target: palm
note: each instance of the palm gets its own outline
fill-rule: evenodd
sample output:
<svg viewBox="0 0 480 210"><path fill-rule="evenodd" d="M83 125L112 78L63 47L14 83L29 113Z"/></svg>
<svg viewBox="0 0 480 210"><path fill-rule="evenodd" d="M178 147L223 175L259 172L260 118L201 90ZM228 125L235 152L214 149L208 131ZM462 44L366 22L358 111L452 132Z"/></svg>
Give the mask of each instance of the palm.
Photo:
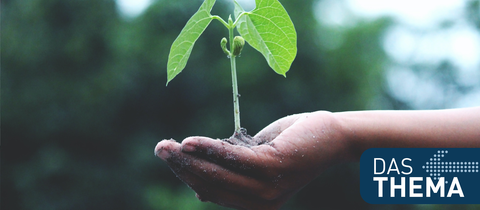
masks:
<svg viewBox="0 0 480 210"><path fill-rule="evenodd" d="M174 172L191 187L195 190L201 199L211 201L222 205L236 208L261 209L277 209L290 197L314 178L327 167L333 163L337 162L339 152L343 146L340 136L332 127L332 122L329 113L317 112L319 113L294 115L280 119L271 124L258 133L254 138L260 138L269 143L251 147L232 145L220 140L215 140L203 137L193 137L185 139L181 145L174 142L158 143L157 148L170 150L171 157L166 160ZM323 115L314 117L311 115Z"/></svg>

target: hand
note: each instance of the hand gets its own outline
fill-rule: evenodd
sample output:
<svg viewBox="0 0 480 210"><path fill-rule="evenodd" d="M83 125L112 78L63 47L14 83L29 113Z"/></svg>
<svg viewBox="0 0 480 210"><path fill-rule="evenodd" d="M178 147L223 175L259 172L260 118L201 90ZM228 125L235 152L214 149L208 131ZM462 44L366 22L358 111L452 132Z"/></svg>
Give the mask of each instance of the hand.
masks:
<svg viewBox="0 0 480 210"><path fill-rule="evenodd" d="M258 133L255 138L265 139L268 143L257 146L248 147L233 145L223 141L202 137L191 137L186 139L180 144L171 140L159 142L155 149L155 154L164 159L176 174L181 179L195 191L200 200L213 202L223 206L241 209L277 209L304 186L317 177L320 173L333 164L346 160L348 156L348 145L334 116L328 112L314 112L289 116L276 121L271 124Z"/></svg>

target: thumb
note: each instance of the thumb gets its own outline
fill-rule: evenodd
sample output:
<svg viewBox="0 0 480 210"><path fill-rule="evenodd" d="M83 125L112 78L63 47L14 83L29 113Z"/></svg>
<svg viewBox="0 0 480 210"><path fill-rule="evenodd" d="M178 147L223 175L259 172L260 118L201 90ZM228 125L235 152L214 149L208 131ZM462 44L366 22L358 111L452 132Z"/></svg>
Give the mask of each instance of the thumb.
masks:
<svg viewBox="0 0 480 210"><path fill-rule="evenodd" d="M278 137L282 132L295 123L298 119L304 115L305 114L297 114L293 115L287 116L273 122L256 134L254 138L267 139L265 140L271 141Z"/></svg>

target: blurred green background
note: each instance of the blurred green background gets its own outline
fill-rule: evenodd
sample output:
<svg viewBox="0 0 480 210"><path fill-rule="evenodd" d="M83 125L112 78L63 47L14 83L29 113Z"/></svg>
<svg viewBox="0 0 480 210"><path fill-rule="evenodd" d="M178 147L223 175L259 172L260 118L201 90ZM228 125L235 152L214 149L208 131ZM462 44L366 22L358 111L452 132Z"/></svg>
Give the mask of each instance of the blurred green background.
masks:
<svg viewBox="0 0 480 210"><path fill-rule="evenodd" d="M198 40L185 70L166 87L166 66L170 46L189 18L201 4L201 0L154 0L147 10L136 16L123 14L114 0L1 0L1 209L61 210L94 209L226 209L212 204L202 203L195 198L195 193L180 181L160 159L154 157L153 150L157 142L168 137L180 141L187 136L198 135L223 138L234 133L229 62L219 46L220 39L228 34L226 29L215 20ZM480 4L478 0L463 1L454 18L446 18L425 28L407 26L396 18L386 15L366 17L345 10L346 1L318 0L281 0L294 22L298 35L298 56L284 79L269 68L262 55L247 45L237 62L242 123L252 135L271 122L286 115L317 110L414 109L447 108L480 105L480 62L476 60L466 66L447 56L431 59L419 59L417 54L409 59L395 53L403 51L394 48L417 42L415 36L410 41L400 34L440 34L466 27L474 41L480 34ZM323 174L289 201L282 209L480 209L479 205L369 205L361 199L359 191L359 164L349 164L336 167ZM230 0L218 0L212 12L226 18L234 9ZM477 45L467 39L466 46Z"/></svg>

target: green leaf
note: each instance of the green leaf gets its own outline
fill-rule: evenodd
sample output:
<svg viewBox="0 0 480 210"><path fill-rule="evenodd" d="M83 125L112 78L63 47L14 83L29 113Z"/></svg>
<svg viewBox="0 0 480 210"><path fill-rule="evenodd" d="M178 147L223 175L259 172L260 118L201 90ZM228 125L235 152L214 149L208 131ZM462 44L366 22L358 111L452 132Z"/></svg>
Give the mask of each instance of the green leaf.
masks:
<svg viewBox="0 0 480 210"><path fill-rule="evenodd" d="M170 51L167 66L167 84L184 69L189 58L194 45L196 41L208 26L213 19L210 13L216 0L205 0L199 9L189 20L181 32L172 45Z"/></svg>
<svg viewBox="0 0 480 210"><path fill-rule="evenodd" d="M285 76L296 56L297 50L297 35L293 24L287 12L278 0L256 0L256 7L253 11L249 12L245 15L241 16L237 23L237 30L246 41L254 48L263 54L269 65L274 71L281 75ZM245 12L243 8L235 1L235 15L238 19L241 13Z"/></svg>

